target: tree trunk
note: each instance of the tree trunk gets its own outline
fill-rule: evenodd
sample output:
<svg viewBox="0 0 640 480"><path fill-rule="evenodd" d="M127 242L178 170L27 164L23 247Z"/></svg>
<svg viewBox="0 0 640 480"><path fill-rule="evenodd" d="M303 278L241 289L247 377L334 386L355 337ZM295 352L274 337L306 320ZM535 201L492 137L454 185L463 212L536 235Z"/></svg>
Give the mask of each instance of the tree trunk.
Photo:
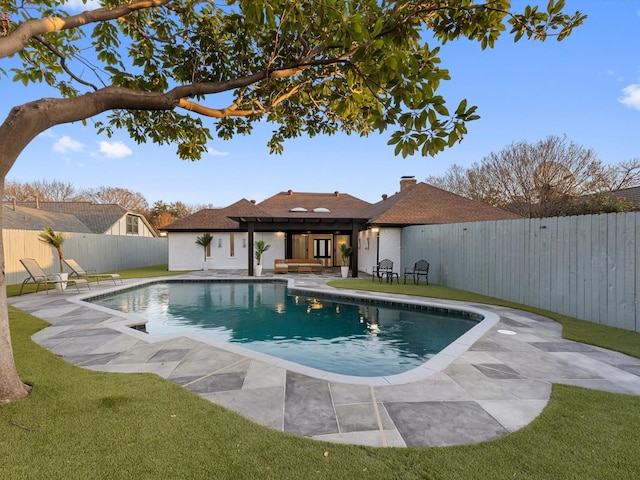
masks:
<svg viewBox="0 0 640 480"><path fill-rule="evenodd" d="M6 289L6 282L2 236L0 233L0 404L7 403L19 400L27 396L30 391L30 387L22 383L18 375L14 360L9 328ZM4 178L0 182L0 197L3 193L4 187ZM0 223L2 218L2 213L0 208Z"/></svg>

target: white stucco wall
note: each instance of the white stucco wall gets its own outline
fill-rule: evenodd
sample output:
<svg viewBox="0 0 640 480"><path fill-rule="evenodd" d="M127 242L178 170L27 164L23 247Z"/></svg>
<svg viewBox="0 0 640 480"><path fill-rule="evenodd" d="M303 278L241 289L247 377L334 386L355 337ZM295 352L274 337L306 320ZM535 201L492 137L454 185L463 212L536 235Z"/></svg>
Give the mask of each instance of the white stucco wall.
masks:
<svg viewBox="0 0 640 480"><path fill-rule="evenodd" d="M213 238L210 249L211 255L206 259L206 269L248 269L248 249L251 249L252 260L254 258L253 247L248 245L248 233L234 232L234 256L230 256L230 240L231 236L229 232L216 232L212 234ZM170 232L168 235L169 271L186 270L202 270L204 265L204 254L203 247L197 244L196 240L203 232ZM257 233L253 235L255 241L262 239L272 247L263 255L262 263L265 270L273 269L274 258L284 258L285 245L283 233Z"/></svg>
<svg viewBox="0 0 640 480"><path fill-rule="evenodd" d="M401 264L402 228L381 228L379 232L379 259L390 259L393 263L393 268L394 272L401 273Z"/></svg>
<svg viewBox="0 0 640 480"><path fill-rule="evenodd" d="M358 254L358 270L364 272L371 274L373 266L376 265L377 241L377 233L370 229L359 232L358 239L357 256Z"/></svg>
<svg viewBox="0 0 640 480"><path fill-rule="evenodd" d="M285 253L285 236L283 232L273 232L266 233L256 232L254 235L254 241L263 240L268 244L271 245L269 249L263 255L261 262L264 270L273 270L274 266L274 260L279 259L286 258ZM254 264L255 266L255 257L253 257Z"/></svg>
<svg viewBox="0 0 640 480"><path fill-rule="evenodd" d="M360 232L358 238L358 266L360 271L371 274L375 265L382 259L390 259L394 265L394 271L400 274L402 272L401 267L401 251L402 229L398 228L385 228L375 229L375 228Z"/></svg>
<svg viewBox="0 0 640 480"><path fill-rule="evenodd" d="M189 270L202 269L203 263L203 248L195 243L196 239L198 235L190 232L186 233L178 232L173 232L168 235L168 271Z"/></svg>

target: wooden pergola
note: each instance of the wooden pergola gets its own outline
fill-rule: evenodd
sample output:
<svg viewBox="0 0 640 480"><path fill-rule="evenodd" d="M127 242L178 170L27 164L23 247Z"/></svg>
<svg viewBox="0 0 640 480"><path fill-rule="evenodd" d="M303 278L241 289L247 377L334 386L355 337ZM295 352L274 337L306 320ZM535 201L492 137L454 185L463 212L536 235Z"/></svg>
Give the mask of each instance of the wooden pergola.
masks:
<svg viewBox="0 0 640 480"><path fill-rule="evenodd" d="M228 217L238 222L240 229L248 232L248 245L254 245L254 233L259 232L310 233L326 233L346 235L350 235L350 246L356 246L358 239L358 232L366 228L367 219L361 218L336 218L332 217L324 218L316 216L312 217L281 217L258 216L254 217ZM253 260L253 248L248 248L248 275L252 277L254 273ZM351 261L352 277L358 277L358 260L357 255L353 255ZM286 238L291 241L290 234ZM288 245L286 251L291 251Z"/></svg>

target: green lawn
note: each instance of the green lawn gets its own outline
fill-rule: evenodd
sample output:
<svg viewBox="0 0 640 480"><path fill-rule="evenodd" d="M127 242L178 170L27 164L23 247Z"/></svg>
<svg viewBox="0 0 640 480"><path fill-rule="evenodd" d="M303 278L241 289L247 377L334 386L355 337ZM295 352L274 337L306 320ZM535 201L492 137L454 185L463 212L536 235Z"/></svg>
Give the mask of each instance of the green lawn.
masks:
<svg viewBox="0 0 640 480"><path fill-rule="evenodd" d="M47 324L19 310L10 307L10 320L16 359L22 380L34 386L32 394L23 401L0 406L0 479L276 479L635 479L640 468L640 397L607 393L559 385L554 386L550 402L539 418L523 429L500 439L475 445L441 448L380 449L330 444L282 434L254 424L171 383L151 374L117 374L93 372L72 366L32 342L29 337ZM473 301L480 301L467 294L437 287L442 293Z"/></svg>

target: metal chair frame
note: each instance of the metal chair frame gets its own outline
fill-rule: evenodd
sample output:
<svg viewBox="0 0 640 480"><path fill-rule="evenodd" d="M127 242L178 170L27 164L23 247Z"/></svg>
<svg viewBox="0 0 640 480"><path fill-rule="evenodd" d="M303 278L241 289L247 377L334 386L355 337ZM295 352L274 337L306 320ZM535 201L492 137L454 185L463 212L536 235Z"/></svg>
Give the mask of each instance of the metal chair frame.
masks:
<svg viewBox="0 0 640 480"><path fill-rule="evenodd" d="M404 284L406 284L407 277L410 276L414 279L414 284L419 284L420 277L423 276L425 277L426 285L428 285L429 262L425 260L420 260L415 263L413 268L405 268L404 275Z"/></svg>

